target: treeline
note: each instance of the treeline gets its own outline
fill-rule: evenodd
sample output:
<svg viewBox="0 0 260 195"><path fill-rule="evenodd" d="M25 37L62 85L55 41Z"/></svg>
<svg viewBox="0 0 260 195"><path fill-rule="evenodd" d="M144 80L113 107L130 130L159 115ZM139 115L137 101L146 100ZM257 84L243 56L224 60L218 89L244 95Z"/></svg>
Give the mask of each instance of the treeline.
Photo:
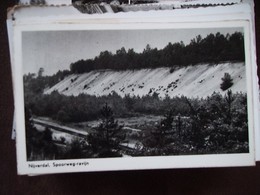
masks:
<svg viewBox="0 0 260 195"><path fill-rule="evenodd" d="M61 122L81 122L95 120L99 119L100 110L102 106L106 103L108 103L114 111L114 115L118 118L122 118L141 115L146 114L163 115L164 111L169 105L173 105L176 109L176 114L180 113L185 116L189 111L188 105L185 104L182 97L160 99L156 93L152 96L148 95L141 97L137 96L131 97L128 94L124 97L119 96L117 93L109 94L111 95L97 97L93 95L83 94L78 95L80 96L65 96L55 91L50 94L46 95L38 94L30 94L26 95L25 100L25 106L30 110L33 115L38 116L45 116Z"/></svg>
<svg viewBox="0 0 260 195"><path fill-rule="evenodd" d="M109 4L114 1L112 0L81 0L81 3L84 4L88 4L90 3L95 4L104 2ZM131 3L136 4L152 3L156 3L159 1L151 0L136 0ZM127 0L118 0L118 1L120 4L124 3L122 4L127 4L130 2ZM77 1L80 1L78 0L72 0L73 4L74 3Z"/></svg>
<svg viewBox="0 0 260 195"><path fill-rule="evenodd" d="M187 104L187 100L198 107L203 104L207 104L207 99L189 98L184 96L171 98L167 97L163 99L159 98L157 94L142 96L144 97L134 96L130 97L129 95L122 97L115 93L105 96L96 97L92 95L82 94L78 96L65 96L55 91L50 94L46 95L35 94L30 97L26 96L25 103L26 108L29 109L34 116L45 116L61 122L81 122L95 120L99 120L100 110L103 105L107 103L114 111L114 117L119 118L136 117L144 115L149 115L151 114L159 116L163 116L166 110L170 107L174 108L173 115L189 116L190 112L189 104ZM215 93L207 98L223 99L222 95ZM234 94L235 99L241 99L246 98L244 94ZM241 102L237 102L238 106Z"/></svg>
<svg viewBox="0 0 260 195"><path fill-rule="evenodd" d="M245 153L249 152L248 141L247 102L246 94L234 94L230 90L223 96L218 93L214 93L210 96L204 99L190 99L184 96L178 99L174 98L165 100L160 100L156 95L144 98L132 98L133 103L141 103L145 105L137 112L149 114L160 110L162 118L158 123L152 126L142 126L138 127L142 132L130 135L125 132L115 119L122 105L122 100L129 101L123 98L116 105L106 99L110 103L99 104L96 114L97 119L102 119L97 127L92 129L89 135L80 140L75 140L70 143L66 143L66 147L57 147L53 140L49 128L42 132L37 131L34 126L30 115L26 114L27 157L31 160L48 159L61 159L119 157L123 154L127 154L133 156L153 156L174 155L232 153ZM138 141L134 149L129 150L121 147L121 143L125 143L130 140ZM65 107L74 109L68 110L69 114L74 112L79 109L73 100ZM65 145L65 139L62 139L58 145ZM134 113L134 106L127 109L130 112ZM90 111L84 107L85 113ZM161 107L164 103L168 107ZM71 104L75 105L72 107L67 107ZM133 116L139 116L136 112Z"/></svg>
<svg viewBox="0 0 260 195"><path fill-rule="evenodd" d="M71 74L69 70L58 71L58 72L51 76L43 76L44 69L42 68L40 68L37 75L33 73L29 73L24 75L23 78L25 92L25 96L27 93L27 95L31 93L32 94L39 94L43 93L44 89L49 88L53 86L64 79L64 78L70 74Z"/></svg>
<svg viewBox="0 0 260 195"><path fill-rule="evenodd" d="M153 48L148 44L141 54L136 52L132 49L128 49L128 51L123 47L114 53L107 51L102 51L98 56L93 59L82 59L69 65L72 73L81 73L88 72L93 70L106 69L120 70L131 69L155 68L162 67L169 67L194 65L200 63L204 63L213 64L228 61L245 61L244 48L244 35L240 32L236 32L232 34L228 34L224 35L219 32L215 34L210 34L203 38L199 35L195 38L191 40L189 44L185 45L182 41L175 43L168 43L168 45L162 49Z"/></svg>

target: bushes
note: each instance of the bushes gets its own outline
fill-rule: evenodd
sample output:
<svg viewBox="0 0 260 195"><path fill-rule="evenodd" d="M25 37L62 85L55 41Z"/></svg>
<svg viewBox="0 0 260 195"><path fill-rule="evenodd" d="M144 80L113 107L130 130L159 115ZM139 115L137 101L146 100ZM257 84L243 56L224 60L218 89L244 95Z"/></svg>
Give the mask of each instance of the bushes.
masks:
<svg viewBox="0 0 260 195"><path fill-rule="evenodd" d="M122 118L134 116L145 115L149 115L151 114L161 116L165 115L165 110L168 110L169 108L173 108L173 115L175 116L179 114L182 116L189 116L190 111L190 107L186 102L187 97L174 97L172 98L168 97L161 99L155 95L147 95L142 97L134 96L130 97L129 95L122 97L115 93L105 96L98 97L90 95L84 94L77 96L65 96L55 91L48 95L42 95L26 96L25 101L25 106L31 111L33 115L40 116L44 116L49 117L62 122L78 122L96 120L99 118L99 111L106 102L114 111L114 116L117 118ZM188 99L194 106L198 107L203 101L199 99ZM216 99L222 99L221 95L216 94L212 96Z"/></svg>
<svg viewBox="0 0 260 195"><path fill-rule="evenodd" d="M50 139L51 135L48 129L43 133L36 131L28 117L28 109L26 109L27 153L29 157L34 152L40 153L45 152L51 159L54 154L56 158L81 158L96 157L100 158L107 157L117 157L121 156L119 144L125 138L123 129L114 118L125 116L133 116L157 114L163 118L158 123L154 122L153 125L148 124L137 128L142 130L142 136L132 137L128 137L129 140L134 140L144 146L135 151L131 151L129 154L135 156L172 155L234 153L248 152L248 133L247 110L247 99L246 94L238 93L234 94L229 90L224 96L218 93L214 93L210 96L204 99L190 99L186 97L180 97L160 99L156 96L134 97L127 96L123 98L115 94L102 97L95 97L87 95L81 95L77 97L67 97L56 93L38 98L40 104L55 97L60 100L60 104L56 105L57 113L57 117L54 113L53 117L65 122L84 121L98 119L102 120L96 128L93 128L89 136L85 138L87 145L76 140L70 144L67 143L67 149L58 154L52 151L56 150ZM40 105L32 107L42 112L49 110ZM45 102L45 105L52 106L50 102ZM130 110L126 109L128 106Z"/></svg>
<svg viewBox="0 0 260 195"><path fill-rule="evenodd" d="M154 129L151 134L147 134L143 141L144 147L143 151L139 151L138 155L168 155L191 154L205 154L228 153L239 153L248 152L248 136L246 96L245 94L234 94L230 91L225 95L223 96L217 93L213 94L207 98L196 101L190 99L186 99L186 102L189 106L190 110L186 117L179 115L174 117L174 121L170 120L172 125L164 125L164 123L160 123L161 125ZM162 121L166 121L171 118L167 113ZM163 130L168 126L167 131Z"/></svg>
<svg viewBox="0 0 260 195"><path fill-rule="evenodd" d="M233 86L233 79L232 79L230 74L229 73L225 73L223 78L221 78L222 82L220 85L220 88L224 91L228 89L232 86Z"/></svg>
<svg viewBox="0 0 260 195"><path fill-rule="evenodd" d="M157 95L147 95L141 98L137 96L130 97L129 95L122 97L115 93L105 96L98 97L90 95L84 94L77 96L65 96L55 91L50 94L46 95L27 95L25 99L25 105L34 115L39 116L45 116L63 122L79 122L95 120L99 118L99 111L104 104L108 103L114 111L114 116L118 118L122 118L141 115L146 114L160 115L164 115L164 111L170 107L168 106L174 107L174 114L176 115L179 113L186 116L189 111L187 104L183 101L184 97L180 97L160 99Z"/></svg>

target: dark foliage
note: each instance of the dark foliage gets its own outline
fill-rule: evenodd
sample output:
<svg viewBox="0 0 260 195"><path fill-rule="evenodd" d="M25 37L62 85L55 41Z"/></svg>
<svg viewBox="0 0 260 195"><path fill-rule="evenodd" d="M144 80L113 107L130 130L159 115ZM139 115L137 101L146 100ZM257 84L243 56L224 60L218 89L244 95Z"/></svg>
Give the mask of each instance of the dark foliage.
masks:
<svg viewBox="0 0 260 195"><path fill-rule="evenodd" d="M123 126L118 125L118 122L114 120L113 113L112 109L106 103L105 105L101 110L102 121L101 122L94 133L90 134L88 137L88 142L91 148L96 156L94 157L121 157L121 155L119 152L120 149L119 144L125 139L125 135L122 132L122 128Z"/></svg>
<svg viewBox="0 0 260 195"><path fill-rule="evenodd" d="M172 141L171 136L174 133L173 130L174 112L172 108L171 110L167 111L164 117L160 122L156 129L152 131L151 132L151 136L146 140L146 144L153 147L153 155L164 155L166 154L165 151L167 147L171 142Z"/></svg>
<svg viewBox="0 0 260 195"><path fill-rule="evenodd" d="M220 85L220 88L224 91L230 88L233 84L233 79L232 79L230 74L229 73L225 73L223 78L221 78L222 82Z"/></svg>
<svg viewBox="0 0 260 195"><path fill-rule="evenodd" d="M189 105L190 111L188 117L179 116L175 116L175 118L169 126L167 133L153 133L145 138L143 142L144 146L142 152L138 151L137 155L169 155L192 154L232 153L247 153L249 149L248 146L248 136L247 113L246 96L242 94L233 94L230 89L224 97L217 93L215 93L204 100L200 100L199 102L189 99L184 100ZM154 144L151 140L162 140L165 142L162 146ZM164 132L164 126L160 125L156 132ZM163 120L164 121L170 118L167 114Z"/></svg>
<svg viewBox="0 0 260 195"><path fill-rule="evenodd" d="M128 49L128 51L123 47L114 54L108 51L103 51L96 57L94 59L80 60L71 64L70 69L72 73L82 73L89 72L93 70L108 69L118 70L150 68L167 67L171 67L171 71L174 71L174 67L180 67L202 63L214 64L229 61L245 61L244 50L244 39L243 34L239 32L236 32L231 35L229 33L225 36L219 33L214 34L210 34L204 38L199 35L195 38L187 45L182 42L174 43L170 43L162 49L153 48L148 44L142 53L137 53L132 49Z"/></svg>
<svg viewBox="0 0 260 195"><path fill-rule="evenodd" d="M67 143L65 149L63 147L63 150L60 150L59 157L58 155L57 159L75 159L90 158L92 157L92 153L88 145L87 146L86 137L85 139L81 138L74 138L71 143Z"/></svg>
<svg viewBox="0 0 260 195"><path fill-rule="evenodd" d="M46 1L44 0L30 0L30 4L33 5L45 5L46 3Z"/></svg>
<svg viewBox="0 0 260 195"><path fill-rule="evenodd" d="M92 4L105 2L106 3L110 3L114 1L112 0L72 0L73 4L74 3L78 1L81 1L83 5L84 4ZM134 4L138 4L151 3L155 3L159 1L153 0L132 0L131 3ZM117 1L121 4L128 4L129 0L119 0Z"/></svg>
<svg viewBox="0 0 260 195"><path fill-rule="evenodd" d="M134 97L127 96L122 98L116 94L105 97L95 97L84 95L77 97L67 97L56 93L46 96L42 96L43 100L38 99L40 104L45 103L47 97L54 101L53 96L56 96L57 103L61 104L56 109L63 104L70 105L64 113L68 118L76 110L86 116L90 116L90 111L99 105L106 105L91 114L96 113L91 117L102 120L98 126L92 130L90 134L85 139L79 140L75 140L71 143L67 143L65 149L57 148L53 143L51 136L51 131L47 129L43 132L39 132L34 126L32 121L26 111L26 130L27 152L28 158L36 160L40 158L49 159L93 158L116 157L120 157L123 151L127 154L133 156L149 156L172 155L202 154L231 153L245 153L249 152L248 143L247 100L246 94L235 93L234 95L230 89L223 97L218 93L214 93L206 98L202 99L192 99L185 97L181 97L160 99L156 96ZM142 131L127 136L114 117L148 115L152 113L163 116L157 125L138 126ZM122 148L120 144L125 140L137 140L136 148L130 150ZM78 111L85 104L93 106L89 109ZM44 106L38 106L45 110ZM84 101L91 101L91 104ZM112 108L117 113L112 112ZM85 119L89 121L90 117ZM126 107L130 107L129 111ZM74 118L69 119L74 121ZM101 102L108 102L107 104Z"/></svg>
<svg viewBox="0 0 260 195"><path fill-rule="evenodd" d="M34 160L48 160L55 159L57 154L58 154L58 150L52 139L52 132L47 128L42 132L38 131L34 126L34 122L33 121L30 113L28 109L25 110L25 114L26 142L26 148L27 158L29 161Z"/></svg>
<svg viewBox="0 0 260 195"><path fill-rule="evenodd" d="M175 97L171 98L167 96L163 99L159 98L157 93L152 93L142 97L125 95L125 97L121 97L115 92L109 95L99 97L83 94L76 96L67 96L54 92L48 95L41 94L46 83L45 78L40 71L37 78L29 74L24 77L26 117L26 138L27 154L28 160L38 160L82 158L105 157L118 157L122 155L122 148L120 144L125 138L122 128L114 118L124 118L150 115L165 116L156 124L137 127L142 129L142 134L128 136L129 139L137 140L136 148L125 152L133 156L147 156L191 154L232 153L239 153L248 152L248 140L247 103L246 94L234 94L229 89L224 97L218 93L214 93L210 96L204 99L181 97ZM31 116L46 116L63 123L88 121L102 119L101 123L98 126L89 136L81 140L75 140L71 143L65 143L65 140L61 141L61 145L66 145L66 147L56 145L52 139L52 131L47 128L42 132L38 131L35 127Z"/></svg>
<svg viewBox="0 0 260 195"><path fill-rule="evenodd" d="M64 79L64 78L70 74L70 71L68 70L59 71L55 74L51 76L43 76L44 69L42 68L40 68L36 77L36 75L31 73L24 75L23 79L24 81L24 85L25 93L38 94L39 94L43 93L44 89L49 88L53 86Z"/></svg>
<svg viewBox="0 0 260 195"><path fill-rule="evenodd" d="M25 106L32 111L33 115L40 116L45 116L63 122L80 122L87 121L96 120L100 118L100 113L101 105L108 103L114 111L114 116L123 118L127 117L136 116L153 113L155 115L164 115L165 110L169 109L169 106L173 106L175 115L179 114L186 116L189 111L189 106L182 100L186 97L179 97L160 99L156 93L153 95L148 95L141 97L135 96L131 97L128 95L122 97L115 93L105 96L97 97L92 95L82 94L78 96L65 96L55 91L48 95L38 94L26 94L25 102Z"/></svg>

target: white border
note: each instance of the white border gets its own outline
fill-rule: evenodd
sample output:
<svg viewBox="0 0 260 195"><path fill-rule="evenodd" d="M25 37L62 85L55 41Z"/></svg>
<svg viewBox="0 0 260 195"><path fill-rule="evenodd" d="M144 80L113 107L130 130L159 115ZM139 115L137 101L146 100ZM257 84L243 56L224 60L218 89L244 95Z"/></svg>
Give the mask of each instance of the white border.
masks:
<svg viewBox="0 0 260 195"><path fill-rule="evenodd" d="M96 171L127 170L146 169L186 168L195 167L216 167L239 166L249 166L255 164L254 130L255 126L254 102L255 97L253 96L255 89L253 84L252 71L251 43L250 24L248 20L234 21L210 22L188 22L180 23L172 22L167 19L154 22L155 20L146 18L145 22L139 19L131 19L130 23L126 18L119 21L107 20L95 20L80 22L61 22L55 23L54 21L43 24L38 23L32 24L19 23L14 26L14 59L15 105L17 116L17 148L18 174L39 174L54 173L73 172ZM219 28L222 27L244 27L245 50L247 82L249 130L249 153L245 154L222 154L196 155L152 157L136 157L116 158L94 159L61 160L47 161L39 161L27 162L26 157L26 149L24 111L23 80L23 75L22 66L23 62L22 55L22 31L39 31L76 30L88 30L125 29L175 29L186 28L187 30L191 28ZM72 163L71 165L54 167L52 163ZM28 168L32 165L39 165L44 168ZM73 163L81 163L80 165L73 166Z"/></svg>

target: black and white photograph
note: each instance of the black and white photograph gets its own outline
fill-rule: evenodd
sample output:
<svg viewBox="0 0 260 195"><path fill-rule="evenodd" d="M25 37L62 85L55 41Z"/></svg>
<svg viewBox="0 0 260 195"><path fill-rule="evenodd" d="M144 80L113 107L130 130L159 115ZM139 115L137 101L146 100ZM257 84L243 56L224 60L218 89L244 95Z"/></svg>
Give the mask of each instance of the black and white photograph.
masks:
<svg viewBox="0 0 260 195"><path fill-rule="evenodd" d="M101 0L23 0L14 2L9 0L3 3L7 16L3 12L1 39L1 96L1 155L3 159L0 170L2 178L7 178L0 182L0 194L105 194L167 194L206 194L238 192L243 194L255 194L259 191L260 131L259 51L260 17L253 1L247 0Z"/></svg>
<svg viewBox="0 0 260 195"><path fill-rule="evenodd" d="M195 155L216 154L234 154L249 153L249 142L246 69L245 62L244 31L243 27L221 28L142 29L90 30L33 31L22 31L22 45L24 101L26 146L27 161L59 160L70 159L122 158L164 156Z"/></svg>

